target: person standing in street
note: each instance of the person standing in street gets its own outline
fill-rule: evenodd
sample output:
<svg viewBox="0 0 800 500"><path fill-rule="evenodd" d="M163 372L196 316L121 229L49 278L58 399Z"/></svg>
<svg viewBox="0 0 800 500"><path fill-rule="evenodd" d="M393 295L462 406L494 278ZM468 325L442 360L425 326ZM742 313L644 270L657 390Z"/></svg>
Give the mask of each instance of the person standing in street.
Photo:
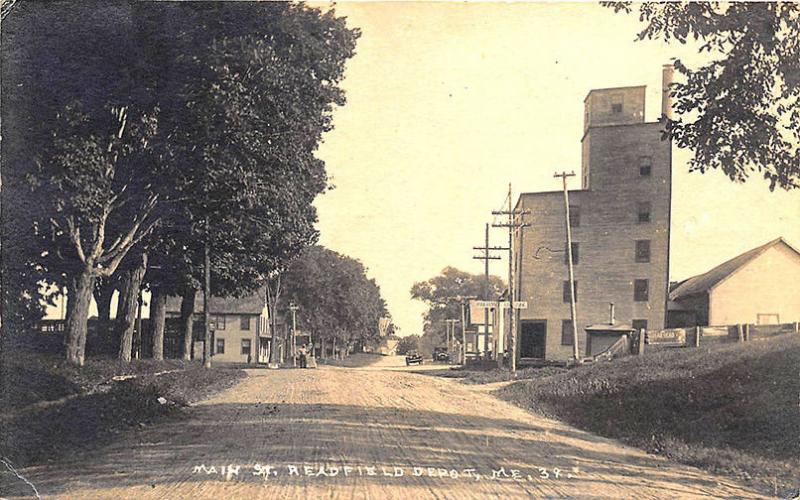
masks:
<svg viewBox="0 0 800 500"><path fill-rule="evenodd" d="M299 354L300 368L307 368L307 349L305 345L302 345L299 350Z"/></svg>

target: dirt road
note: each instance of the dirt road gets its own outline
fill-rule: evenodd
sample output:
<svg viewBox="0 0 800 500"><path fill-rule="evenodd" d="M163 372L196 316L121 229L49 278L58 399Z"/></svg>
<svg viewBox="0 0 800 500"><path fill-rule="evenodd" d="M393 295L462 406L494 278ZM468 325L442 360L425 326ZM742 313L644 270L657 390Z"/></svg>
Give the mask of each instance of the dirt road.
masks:
<svg viewBox="0 0 800 500"><path fill-rule="evenodd" d="M316 370L253 370L239 385L189 409L189 420L148 427L95 453L77 456L65 466L30 468L20 472L36 486L42 495L69 498L215 498L361 498L390 499L443 498L600 497L625 498L758 497L755 493L728 480L717 478L696 469L673 464L624 446L536 416L492 397L487 391L393 367L396 361L388 360L383 365L360 369L322 367Z"/></svg>

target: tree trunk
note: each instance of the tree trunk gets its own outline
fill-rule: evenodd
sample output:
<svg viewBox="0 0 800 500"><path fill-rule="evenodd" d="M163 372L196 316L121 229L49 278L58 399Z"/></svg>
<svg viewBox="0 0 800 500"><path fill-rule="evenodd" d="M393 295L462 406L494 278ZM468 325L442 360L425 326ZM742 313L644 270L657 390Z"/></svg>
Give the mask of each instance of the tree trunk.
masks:
<svg viewBox="0 0 800 500"><path fill-rule="evenodd" d="M104 344L102 347L102 352L111 352L112 346L117 346L113 325L110 319L110 311L113 295L116 289L116 284L110 277L96 278L93 293L98 309L98 322L97 326L99 335L103 340Z"/></svg>
<svg viewBox="0 0 800 500"><path fill-rule="evenodd" d="M112 278L103 278L97 281L94 288L94 297L97 304L98 312L98 318L101 325L108 326L110 318L110 311L113 295L116 290L116 284L110 280Z"/></svg>
<svg viewBox="0 0 800 500"><path fill-rule="evenodd" d="M70 291L69 302L69 312L67 321L66 332L67 343L66 348L66 359L71 365L84 366L88 315L91 301L95 277L90 268L85 268L74 281Z"/></svg>
<svg viewBox="0 0 800 500"><path fill-rule="evenodd" d="M151 322L153 331L152 346L153 360L164 360L164 337L167 299L167 295L163 293L161 287L153 286L151 296Z"/></svg>
<svg viewBox="0 0 800 500"><path fill-rule="evenodd" d="M326 358L325 349L325 339L322 337L320 337L320 351L317 356L321 359L325 359Z"/></svg>
<svg viewBox="0 0 800 500"><path fill-rule="evenodd" d="M196 294L196 289L188 288L184 293L182 297L181 310L182 330L184 342L184 346L183 359L187 361L192 360L193 334L192 330L193 324L194 305Z"/></svg>
<svg viewBox="0 0 800 500"><path fill-rule="evenodd" d="M147 254L141 254L136 261L136 266L131 270L126 272L120 292L120 297L124 297L122 310L117 310L117 322L120 340L118 358L129 363L131 356L135 322L141 285L146 271L147 261Z"/></svg>
<svg viewBox="0 0 800 500"><path fill-rule="evenodd" d="M336 337L333 337L332 341L333 345L333 359L336 360L338 359L337 355L336 344Z"/></svg>

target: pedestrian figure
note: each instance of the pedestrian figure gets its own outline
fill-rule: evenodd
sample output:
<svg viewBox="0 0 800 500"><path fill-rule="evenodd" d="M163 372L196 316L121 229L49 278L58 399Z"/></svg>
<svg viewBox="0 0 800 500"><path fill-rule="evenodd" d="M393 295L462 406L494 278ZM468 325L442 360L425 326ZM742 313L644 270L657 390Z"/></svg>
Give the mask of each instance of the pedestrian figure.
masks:
<svg viewBox="0 0 800 500"><path fill-rule="evenodd" d="M302 368L307 368L307 349L305 345L304 345L299 348L300 366Z"/></svg>

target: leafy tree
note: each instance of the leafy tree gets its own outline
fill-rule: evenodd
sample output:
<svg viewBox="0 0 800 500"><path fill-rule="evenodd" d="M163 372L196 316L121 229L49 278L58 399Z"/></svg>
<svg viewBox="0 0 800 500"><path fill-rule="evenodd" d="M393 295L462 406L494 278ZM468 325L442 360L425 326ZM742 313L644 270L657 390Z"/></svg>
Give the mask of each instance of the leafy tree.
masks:
<svg viewBox="0 0 800 500"><path fill-rule="evenodd" d="M159 165L152 146L152 139L156 131L156 118L152 115L142 114L131 116L126 108L113 108L105 115L90 117L76 105L65 108L60 125L54 132L52 144L39 159L39 170L30 178L34 200L47 206L52 247L61 257L68 268L70 305L67 321L67 360L78 365L83 365L89 307L96 278L112 276L129 251L152 231L158 219L150 217L161 192L147 180L158 174Z"/></svg>
<svg viewBox="0 0 800 500"><path fill-rule="evenodd" d="M418 282L413 285L410 292L412 299L421 300L430 307L424 315L423 335L419 345L425 352L432 351L433 347L445 345L447 336L446 319L461 319L461 297L479 297L488 300L496 300L504 289L505 285L501 279L490 275L488 286L484 275L467 273L452 267L445 267L440 275L423 282Z"/></svg>
<svg viewBox="0 0 800 500"><path fill-rule="evenodd" d="M302 249L316 241L314 198L328 186L324 165L314 154L323 133L332 129L331 114L334 105L344 105L344 95L337 85L344 73L344 62L352 56L358 31L347 29L342 18L305 7L286 4L233 4L225 5L184 4L162 4L161 8L141 10L147 31L143 42L165 56L144 69L151 86L160 90L158 104L165 109L164 125L169 131L172 161L181 165L200 165L200 170L184 169L174 178L182 203L171 207L169 228L157 246L171 251L159 251L162 272L151 275L155 289L175 291L176 287L193 296L202 273L202 244L211 247L213 295L242 295L253 291L286 266Z"/></svg>
<svg viewBox="0 0 800 500"><path fill-rule="evenodd" d="M733 181L743 181L756 171L769 181L771 190L778 186L785 189L797 188L800 184L800 67L800 4L793 2L645 2L639 5L628 2L602 2L616 11L630 13L636 9L645 27L637 36L638 40L650 39L685 43L691 40L699 42L699 52L709 54L710 63L693 68L676 59L675 67L685 78L685 83L673 83L672 93L678 118L668 121L667 132L677 145L695 151L689 169L704 172L709 169L720 169Z"/></svg>
<svg viewBox="0 0 800 500"><path fill-rule="evenodd" d="M95 19L82 3L66 2L66 33L82 33L76 44L47 44L47 38L23 45L13 67L22 92L11 97L17 113L45 118L12 130L12 169L3 169L3 182L16 188L22 180L32 179L37 188L32 197L11 189L22 210L30 209L35 215L18 219L4 217L4 233L11 220L35 221L35 238L28 243L18 266L3 266L26 278L27 288L35 296L39 278L70 284L83 270L64 231L50 231L51 207L36 202L46 189L57 185L62 197L69 197L72 184L51 184L52 173L30 168L27 152L45 149L53 142L44 165L51 167L53 157L69 158L88 182L96 173L79 162L98 163L84 150L108 133L100 111L132 102L143 117L152 117L154 136L148 137L148 146L160 159L136 171L141 184L124 192L141 196L160 190L158 202L139 211L129 202L131 222L147 211L148 222L160 221L160 230L135 235L138 244L115 269L124 270L121 277L105 266L96 290L103 317L110 307L110 287L121 287L120 357L128 358L133 306L142 281L154 291L155 341L163 336L162 307L165 294L183 294L185 323L190 325L191 308L202 270L202 247L212 248L212 290L215 295L241 295L253 290L317 238L313 200L328 184L323 163L313 155L323 133L332 129L331 110L345 101L339 85L345 62L353 53L358 30L348 30L342 18L300 5L277 3L166 3L145 6L128 2L91 3L92 7L119 18L119 30L83 30L84 18ZM59 112L67 118L76 110L92 125L68 131L76 142L65 144L66 129L46 118ZM62 56L69 63L36 75L37 62L50 58L60 63ZM113 225L123 227L127 220L118 213ZM74 77L68 67L90 68ZM41 17L41 9L30 8L31 19ZM20 28L16 42L24 41L26 31ZM54 129L65 137L53 140L50 136ZM79 97L68 109L69 95ZM4 304L14 299L4 291ZM81 228L83 238L94 230ZM81 301L69 300L70 310ZM64 76L65 85L51 74ZM143 278L148 259L151 267ZM101 189L91 194L102 198Z"/></svg>
<svg viewBox="0 0 800 500"><path fill-rule="evenodd" d="M74 272L53 246L49 218L50 200L33 197L28 179L39 171L34 155L44 151L52 142L52 132L58 129L60 117L68 105L79 102L83 112L89 116L104 116L111 107L130 106L132 110L142 110L137 106L131 106L131 61L127 56L130 52L130 3L99 0L54 3L18 2L4 13L2 35L3 56L0 60L3 77L2 107L3 151L0 161L2 180L0 222L2 229L2 243L0 263L2 267L2 312L4 333L24 329L43 315L42 300L48 303L53 297L41 283L53 283L57 291L68 285L67 272ZM48 26L47 30L36 29L41 26ZM108 130L97 130L98 135Z"/></svg>
<svg viewBox="0 0 800 500"><path fill-rule="evenodd" d="M399 355L405 355L411 352L418 352L420 348L419 346L420 342L420 336L415 334L401 337L398 343L396 349L396 353Z"/></svg>
<svg viewBox="0 0 800 500"><path fill-rule="evenodd" d="M374 280L367 277L365 267L358 261L319 246L314 246L307 249L287 270L282 277L287 302L292 301L300 307L297 317L300 328L310 331L313 338L329 345L345 346L347 353L354 345L374 343L378 340L378 319L387 315L386 305Z"/></svg>

